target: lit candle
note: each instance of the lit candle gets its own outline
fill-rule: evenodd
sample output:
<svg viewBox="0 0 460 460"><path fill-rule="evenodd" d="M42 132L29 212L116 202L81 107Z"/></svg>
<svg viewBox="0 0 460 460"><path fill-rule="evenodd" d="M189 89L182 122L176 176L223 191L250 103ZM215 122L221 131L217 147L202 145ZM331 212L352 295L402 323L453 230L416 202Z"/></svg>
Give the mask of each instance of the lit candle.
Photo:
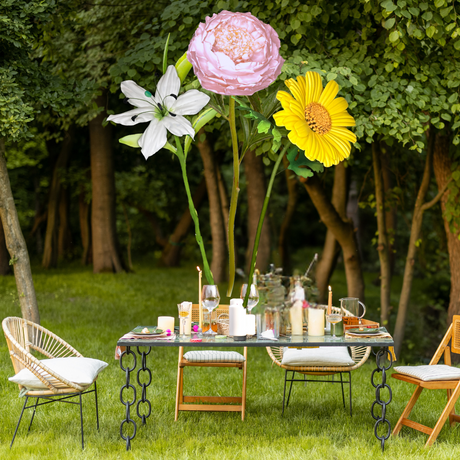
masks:
<svg viewBox="0 0 460 460"><path fill-rule="evenodd" d="M201 290L202 276L202 272L199 266L197 266L197 269L199 273L199 292L198 296L199 312L199 328L202 329L202 309Z"/></svg>
<svg viewBox="0 0 460 460"><path fill-rule="evenodd" d="M331 286L327 287L329 288L328 301L328 305L327 314L331 314L332 312L332 291Z"/></svg>

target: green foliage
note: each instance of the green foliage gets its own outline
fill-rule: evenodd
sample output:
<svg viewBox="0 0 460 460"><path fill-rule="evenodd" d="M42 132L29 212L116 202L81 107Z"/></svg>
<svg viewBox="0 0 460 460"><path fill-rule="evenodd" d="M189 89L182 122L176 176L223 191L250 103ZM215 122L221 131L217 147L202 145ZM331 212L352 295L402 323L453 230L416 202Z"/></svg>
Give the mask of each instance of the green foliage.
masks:
<svg viewBox="0 0 460 460"><path fill-rule="evenodd" d="M300 177L307 178L313 176L315 172L318 173L323 172L324 168L322 164L317 161L311 161L305 156L304 152L299 150L296 146L291 146L287 153L287 159L289 160L289 164L288 168L294 172Z"/></svg>

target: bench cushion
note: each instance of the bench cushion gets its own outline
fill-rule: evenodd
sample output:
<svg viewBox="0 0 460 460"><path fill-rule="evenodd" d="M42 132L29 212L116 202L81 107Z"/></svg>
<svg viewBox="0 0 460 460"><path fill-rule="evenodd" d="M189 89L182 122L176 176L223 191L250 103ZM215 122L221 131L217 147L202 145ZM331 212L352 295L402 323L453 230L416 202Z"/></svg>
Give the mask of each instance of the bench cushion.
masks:
<svg viewBox="0 0 460 460"><path fill-rule="evenodd" d="M50 369L64 378L69 381L84 386L88 386L92 384L102 370L109 365L107 363L96 359L80 357L69 357L65 358L44 359L40 361ZM10 381L31 389L48 389L32 372L25 368L14 376L9 378ZM47 373L44 378L49 379L53 378Z"/></svg>
<svg viewBox="0 0 460 460"><path fill-rule="evenodd" d="M328 347L306 348L298 349L285 347L283 353L282 364L287 366L308 367L326 366L329 367L353 366L355 363L350 356L346 347Z"/></svg>
<svg viewBox="0 0 460 460"><path fill-rule="evenodd" d="M198 351L190 351L184 354L184 357L187 361L195 363L199 362L210 363L231 363L244 362L245 360L244 356L237 352L233 351L227 351L205 350Z"/></svg>
<svg viewBox="0 0 460 460"><path fill-rule="evenodd" d="M450 380L460 380L460 369L446 365L420 365L418 366L399 366L394 368L396 372L413 377L414 377L423 381Z"/></svg>

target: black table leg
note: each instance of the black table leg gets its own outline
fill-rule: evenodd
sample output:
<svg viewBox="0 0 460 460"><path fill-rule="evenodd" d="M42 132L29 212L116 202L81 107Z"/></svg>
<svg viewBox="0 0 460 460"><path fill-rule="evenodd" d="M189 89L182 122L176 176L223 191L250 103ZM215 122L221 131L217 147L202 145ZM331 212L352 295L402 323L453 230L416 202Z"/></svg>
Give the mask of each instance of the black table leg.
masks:
<svg viewBox="0 0 460 460"><path fill-rule="evenodd" d="M125 351L121 353L120 360L120 366L122 370L126 372L126 380L125 384L121 387L120 396L120 400L122 404L126 407L126 418L122 422L120 426L120 435L126 442L126 450L131 450L131 440L136 436L137 426L133 419L131 418L130 411L131 406L135 404L136 400L136 388L130 382L131 373L135 370L137 364L137 360L136 355L131 349L131 347L127 346ZM123 397L123 390L130 388L133 390L133 397L132 401L127 400L125 401ZM132 367L126 366L125 368L123 365L123 358L128 355L132 355L134 361ZM125 436L123 433L123 428L125 424L129 424L133 424L133 431L132 435L126 434Z"/></svg>
<svg viewBox="0 0 460 460"><path fill-rule="evenodd" d="M139 346L136 350L141 357L141 366L137 373L137 382L141 389L141 397L137 404L137 408L136 409L138 417L141 418L143 424L145 424L147 419L151 414L151 404L147 397L147 387L151 384L152 380L152 375L151 371L147 366L147 355L151 353L151 348L148 349L148 352L141 351ZM146 371L148 379L146 383L141 383L141 373L145 373ZM141 415L140 409L143 404L147 404L147 413Z"/></svg>
<svg viewBox="0 0 460 460"><path fill-rule="evenodd" d="M371 410L372 417L376 420L374 428L374 434L381 442L382 451L384 451L384 446L385 442L389 437L391 433L391 424L386 418L386 406L392 402L392 392L390 387L386 382L386 372L391 368L393 360L392 355L387 347L382 347L376 354L376 361L377 367L373 372L371 378L371 382L376 391L375 390L376 399L373 404ZM389 397L387 401L382 401L380 395L380 390L386 388L389 390ZM377 385L374 381L374 377L378 372L382 372L381 383ZM381 416L374 415L374 409L376 405L381 406ZM383 434L379 433L379 427L382 425L386 425L387 431ZM385 362L388 357L389 364L385 367Z"/></svg>

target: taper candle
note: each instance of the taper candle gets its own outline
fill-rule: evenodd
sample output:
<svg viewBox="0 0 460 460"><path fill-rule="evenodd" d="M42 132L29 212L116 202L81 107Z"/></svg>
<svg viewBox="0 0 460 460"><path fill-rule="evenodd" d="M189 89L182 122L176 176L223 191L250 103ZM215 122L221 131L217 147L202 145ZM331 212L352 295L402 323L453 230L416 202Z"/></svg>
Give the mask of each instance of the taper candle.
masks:
<svg viewBox="0 0 460 460"><path fill-rule="evenodd" d="M327 287L329 288L328 301L328 305L327 314L331 314L332 312L332 291L331 286Z"/></svg>
<svg viewBox="0 0 460 460"><path fill-rule="evenodd" d="M202 306L201 293L202 275L202 271L198 265L197 268L197 269L199 273L199 292L198 296L199 312L199 328L202 329Z"/></svg>

